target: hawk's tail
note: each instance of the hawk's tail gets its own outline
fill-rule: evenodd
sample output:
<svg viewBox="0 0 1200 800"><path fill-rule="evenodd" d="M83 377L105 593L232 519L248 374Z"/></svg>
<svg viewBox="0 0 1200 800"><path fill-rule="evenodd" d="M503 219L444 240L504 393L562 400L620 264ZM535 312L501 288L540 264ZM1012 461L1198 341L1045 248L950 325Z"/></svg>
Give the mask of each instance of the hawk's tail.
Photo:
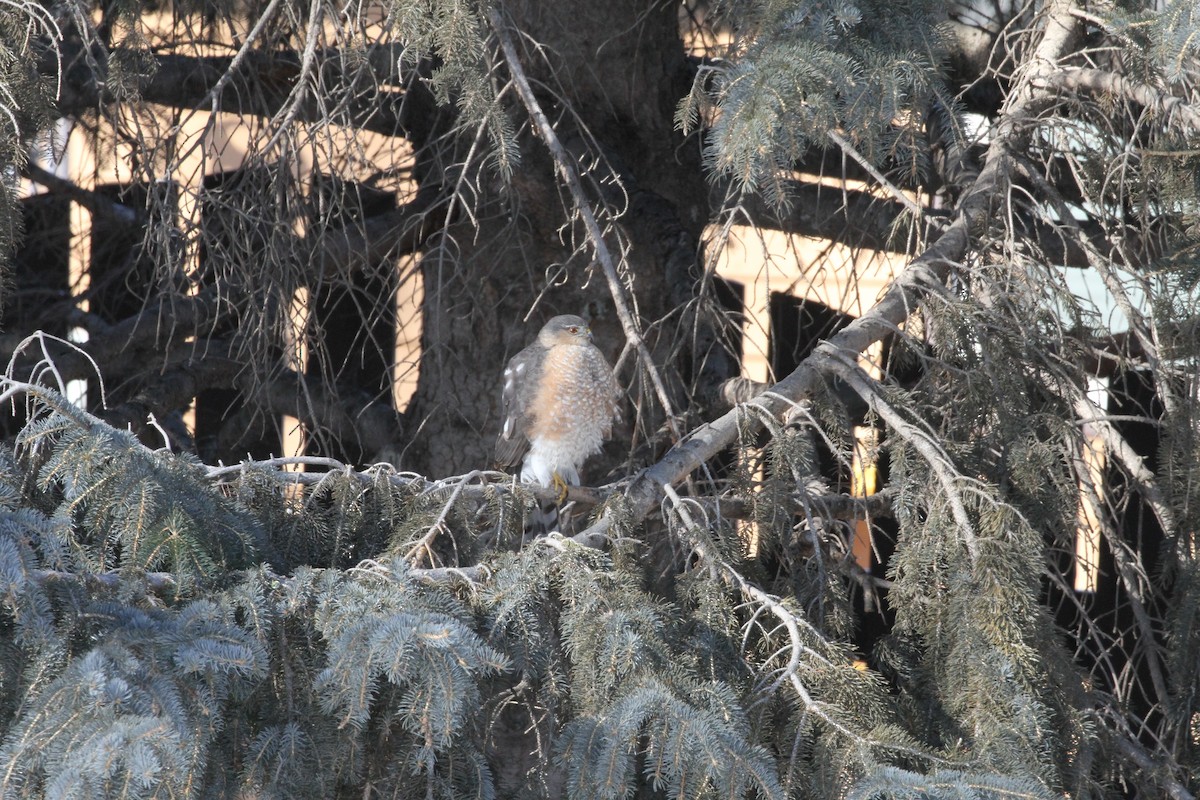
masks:
<svg viewBox="0 0 1200 800"><path fill-rule="evenodd" d="M561 507L553 503L542 503L535 507L530 513L526 520L524 529L526 541L556 531L568 536L574 533L570 528L573 520L571 510L574 503L570 502Z"/></svg>

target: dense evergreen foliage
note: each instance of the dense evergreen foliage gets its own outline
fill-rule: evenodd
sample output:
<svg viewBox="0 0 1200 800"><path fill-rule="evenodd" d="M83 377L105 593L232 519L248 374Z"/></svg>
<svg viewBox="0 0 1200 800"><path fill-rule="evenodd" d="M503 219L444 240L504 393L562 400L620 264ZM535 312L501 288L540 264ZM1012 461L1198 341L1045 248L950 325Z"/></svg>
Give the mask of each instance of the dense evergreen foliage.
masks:
<svg viewBox="0 0 1200 800"><path fill-rule="evenodd" d="M0 245L11 268L0 387L9 439L0 446L0 798L1006 798L1195 797L1200 781L1200 23L1192 2L738 0L673 6L635 2L391 0L373 8L320 2L20 3L0 8ZM552 533L534 526L555 494L486 468L500 368L547 309L584 312L605 333L629 400L621 443L591 465L598 489L575 488ZM890 251L906 264L876 304L795 346L798 356L769 387L737 379L729 342L740 326L712 271L739 224ZM35 182L91 214L95 286L50 285L36 262L51 233L20 237ZM103 158L127 160L135 189L83 188L45 168L57 118L72 119ZM398 287L421 276L421 380L403 411L391 398L390 369ZM236 174L183 176L195 115L217 111L250 127ZM246 457L283 412L304 424L310 457ZM857 428L873 428L883 492L852 491ZM181 423L194 397L225 390L219 432L205 439ZM1097 534L1101 583L1078 588L1080 529ZM860 530L873 532L872 572L852 552ZM68 401L70 381L88 381L86 409ZM318 311L297 324L299 296ZM129 240L116 257L99 244Z"/></svg>

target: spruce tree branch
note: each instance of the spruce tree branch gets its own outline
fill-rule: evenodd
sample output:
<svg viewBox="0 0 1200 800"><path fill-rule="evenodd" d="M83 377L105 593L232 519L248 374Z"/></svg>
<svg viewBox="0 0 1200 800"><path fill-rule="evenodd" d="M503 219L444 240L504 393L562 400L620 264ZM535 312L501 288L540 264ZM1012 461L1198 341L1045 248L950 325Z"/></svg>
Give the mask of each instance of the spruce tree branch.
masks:
<svg viewBox="0 0 1200 800"><path fill-rule="evenodd" d="M1089 427L1126 471L1134 485L1154 514L1166 537L1174 539L1178 530L1174 513L1158 485L1155 476L1116 428L1106 414L1076 386L1047 375L1045 381L1058 395L1071 404L1081 423ZM1120 579L1125 588L1136 624L1141 634L1141 648L1144 653L1154 690L1161 702L1166 702L1170 695L1160 654L1159 640L1141 587L1146 583L1138 577L1139 561L1127 552L1129 546L1118 537L1110 524L1102 526ZM1086 478L1084 490L1090 492L1094 501L1099 502L1099 495Z"/></svg>
<svg viewBox="0 0 1200 800"><path fill-rule="evenodd" d="M1157 761L1138 744L1136 737L1129 735L1115 735L1113 739L1119 754L1161 786L1175 800L1195 800L1195 796L1181 783L1172 776L1168 766Z"/></svg>
<svg viewBox="0 0 1200 800"><path fill-rule="evenodd" d="M26 397L33 398L48 408L74 423L81 429L89 432L99 430L112 428L106 422L69 402L64 396L64 391L57 391L37 382L15 380L10 373L0 376L0 404L13 401L17 397ZM54 373L53 363L48 360L46 366L35 371L39 377ZM31 343L36 340L50 338L39 332L26 340ZM61 376L55 375L59 383L59 390L65 390ZM153 452L143 445L138 445L148 454Z"/></svg>
<svg viewBox="0 0 1200 800"><path fill-rule="evenodd" d="M691 536L688 544L701 565L705 566L713 578L731 583L747 601L755 604L776 618L787 633L787 663L778 670L778 677L763 693L772 694L786 683L792 687L807 712L812 714L833 730L864 747L874 750L888 750L927 762L949 763L932 753L880 741L865 736L831 714L829 705L813 697L799 674L806 668L827 672L833 670L847 670L857 674L857 670L848 660L840 663L805 645L805 638L823 642L824 638L808 621L788 608L781 599L763 590L746 579L740 571ZM662 491L671 513L677 515L685 531L701 530L688 509L689 499L681 498L670 484L663 484Z"/></svg>
<svg viewBox="0 0 1200 800"><path fill-rule="evenodd" d="M1145 316L1139 312L1121 279L1108 261L1095 257L1096 270L1108 291L1127 320L1130 334L1138 344L1141 353L1148 363L1156 376L1156 392L1162 403L1167 417L1174 417L1179 407L1169 380L1165 379L1172 371L1160 357L1158 334L1151 314L1148 326ZM1154 296L1144 275L1134 275L1133 279L1139 282L1147 297Z"/></svg>
<svg viewBox="0 0 1200 800"><path fill-rule="evenodd" d="M336 473L356 479L365 486L373 485L381 474L386 474L389 483L399 488L410 489L415 485L424 493L455 487L438 520L430 529L429 544L457 498L483 502L489 493L510 490L516 486L514 478L506 474L477 471L464 476L432 482L417 474L393 473L382 465L363 471L356 470L336 459L312 456L276 458L257 462L250 461L230 466L205 467L204 476L207 480L220 482L251 471L272 470L280 482L307 485L318 484ZM62 393L35 382L21 381L6 375L0 377L0 404L22 396L36 399L38 403L69 420L81 429L90 432L112 429L108 423L66 400ZM51 570L41 570L31 575L39 583L68 582L114 590L125 585L129 577L116 571L96 574L74 574ZM485 564L463 567L413 568L414 577L427 582L440 583L458 580L473 582L485 578L489 572ZM160 594L173 592L179 587L175 575L163 572L151 572L142 576L149 591ZM557 489L521 484L521 489L541 502L552 503L560 499ZM597 491L583 487L570 487L568 495L575 502L595 504L604 499ZM46 366L36 374L53 376L62 390L65 381L54 369L43 347ZM130 444L152 460L162 455L134 439ZM300 473L285 471L285 467L297 465L322 467L324 471ZM28 338L26 346L43 342L50 337L40 334ZM597 549L603 543L595 542L587 545ZM479 485L468 485L478 478ZM25 349L18 348L17 356Z"/></svg>
<svg viewBox="0 0 1200 800"><path fill-rule="evenodd" d="M575 165L536 98L522 67L515 46L499 12L493 8L488 10L488 20L500 43L510 74L538 135L549 150L559 175L569 192L592 245L594 256L605 276L613 303L627 340L636 350L642 367L649 377L676 441L680 436L675 408L662 377L654 363L626 297L626 291L598 221L580 181Z"/></svg>
<svg viewBox="0 0 1200 800"><path fill-rule="evenodd" d="M951 458L937 442L935 435L916 424L905 419L882 397L874 381L852 360L844 353L837 353L831 371L841 377L887 425L890 430L912 445L925 460L942 488L973 565L978 561L978 546L976 532L961 498L962 484L972 481L958 471Z"/></svg>
<svg viewBox="0 0 1200 800"><path fill-rule="evenodd" d="M144 214L139 210L93 191L82 188L77 184L52 173L33 161L27 161L22 167L22 172L29 180L44 187L54 194L66 197L85 208L100 219L113 220L123 225L139 225L144 223Z"/></svg>
<svg viewBox="0 0 1200 800"><path fill-rule="evenodd" d="M315 283L348 273L368 271L376 268L385 258L414 253L422 248L427 238L446 224L449 207L436 186L423 183L411 201L397 208L367 217L335 230L320 229L308 234L305 239L306 245L311 242L313 271L309 280Z"/></svg>
<svg viewBox="0 0 1200 800"><path fill-rule="evenodd" d="M1140 634L1136 648L1145 654L1146 667L1159 702L1168 703L1170 697L1161 654L1160 638L1147 607L1146 589L1150 582L1138 555L1118 532L1107 515L1102 521L1102 533L1107 542L1118 576L1126 591L1129 606ZM1088 413L1085 409L1089 406L1097 415L1083 426L1099 437L1107 448L1118 439L1125 442L1106 419L1110 436L1096 428L1101 410L1085 397L1080 397L1075 404L1076 412ZM1094 484L1088 467L1080 465L1076 467L1081 490L1098 509L1104 504L1103 489ZM1141 485L1135 478L1135 485Z"/></svg>
<svg viewBox="0 0 1200 800"><path fill-rule="evenodd" d="M828 137L833 141L849 156L857 162L899 203L917 220L922 220L936 228L941 229L947 224L945 220L934 217L928 215L926 209L919 205L892 183L865 158L858 151L849 140L836 131L831 130L827 132Z"/></svg>
<svg viewBox="0 0 1200 800"><path fill-rule="evenodd" d="M986 204L982 191L967 198L977 204L960 213L944 234L898 276L878 303L865 314L822 343L792 373L752 401L774 416L779 417L798 402L818 389L839 352L857 355L901 326L918 306L921 297L930 291L941 291L942 282L965 253L970 240L970 221L985 212ZM625 491L634 521L643 519L658 505L662 486L677 484L718 453L735 442L739 433L740 410L734 408L716 420L698 426L680 441L658 462L635 476ZM605 516L591 527L590 533L604 535L612 521ZM751 433L761 428L761 423L750 416ZM995 180L996 174L985 170L984 174Z"/></svg>
<svg viewBox="0 0 1200 800"><path fill-rule="evenodd" d="M1165 118L1167 125L1176 123L1200 133L1200 108L1190 103L1184 98L1171 95L1151 86L1131 80L1125 76L1104 70L1072 67L1062 69L1048 76L1045 86L1076 91L1083 89L1096 94L1108 94L1139 104Z"/></svg>
<svg viewBox="0 0 1200 800"><path fill-rule="evenodd" d="M1125 589L1139 635L1132 652L1142 652L1154 691L1159 702L1168 706L1171 701L1163 658L1162 634L1156 628L1147 605L1154 600L1147 597L1149 578L1139 557L1111 524L1104 524L1103 531L1119 578Z"/></svg>
<svg viewBox="0 0 1200 800"><path fill-rule="evenodd" d="M929 292L942 292L945 279L977 240L999 222L992 211L1010 187L1014 151L1020 151L1039 112L1053 101L1051 95L1037 86L1056 70L1056 61L1068 51L1077 31L1070 12L1074 4L1068 0L1053 0L1046 12L1039 40L1029 62L1016 81L996 126L979 175L961 197L953 220L946 230L899 274L875 306L815 348L795 370L753 401L778 418L793 404L812 394L836 364L839 353L854 359L870 345L900 328ZM674 486L738 439L740 414L736 408L715 420L697 427L675 445L660 461L635 476L625 491L629 516L636 525L660 505L664 486ZM579 535L605 535L613 521L607 515ZM761 429L761 423L750 418L751 434Z"/></svg>
<svg viewBox="0 0 1200 800"><path fill-rule="evenodd" d="M1179 529L1174 512L1158 484L1155 475L1115 427L1112 420L1075 385L1049 378L1047 384L1055 387L1059 395L1071 403L1079 419L1095 431L1107 449L1122 466L1152 512L1166 536L1172 539L1178 537ZM1156 375L1156 390L1169 417L1176 416L1177 404L1169 377L1172 371L1159 357L1159 342L1162 332L1150 321L1150 330L1146 329L1143 316L1138 312L1110 262L1094 249L1078 229L1068 224L1068 231L1075 237L1128 321L1130 328L1127 338L1132 338ZM1126 554L1124 542L1113 540L1110 547L1119 575L1129 594L1135 618L1146 642L1147 656L1152 681L1160 698L1167 697L1166 681L1155 644L1152 625L1134 575L1135 562ZM1056 206L1063 220L1072 220L1066 204L1053 187L1039 183L1048 200ZM1135 275L1133 279L1145 281L1144 276Z"/></svg>

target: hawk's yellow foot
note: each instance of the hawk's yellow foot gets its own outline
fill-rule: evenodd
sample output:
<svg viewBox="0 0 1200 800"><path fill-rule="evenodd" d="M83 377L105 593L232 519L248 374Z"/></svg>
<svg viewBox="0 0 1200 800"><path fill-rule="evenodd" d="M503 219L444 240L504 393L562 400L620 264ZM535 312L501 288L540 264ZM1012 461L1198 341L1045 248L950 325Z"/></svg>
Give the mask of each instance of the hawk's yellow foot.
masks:
<svg viewBox="0 0 1200 800"><path fill-rule="evenodd" d="M562 505L567 498L569 487L556 470L552 475L551 487L556 491L556 505Z"/></svg>

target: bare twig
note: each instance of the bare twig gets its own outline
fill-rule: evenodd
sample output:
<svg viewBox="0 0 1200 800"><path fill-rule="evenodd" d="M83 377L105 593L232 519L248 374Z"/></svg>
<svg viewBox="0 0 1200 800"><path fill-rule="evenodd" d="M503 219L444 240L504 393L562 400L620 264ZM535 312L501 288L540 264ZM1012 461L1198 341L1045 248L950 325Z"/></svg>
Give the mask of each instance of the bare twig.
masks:
<svg viewBox="0 0 1200 800"><path fill-rule="evenodd" d="M1120 755L1144 772L1151 776L1153 780L1163 787L1174 800L1195 800L1195 796L1181 783L1170 775L1166 766L1157 762L1154 758L1136 743L1136 739L1130 736L1122 735L1112 737Z"/></svg>
<svg viewBox="0 0 1200 800"><path fill-rule="evenodd" d="M435 566L432 546L437 536L446 531L445 522L451 510L467 485L473 480L482 477L483 473L479 471L472 471L458 480L436 519L429 527L424 536L417 540L405 554L405 559L416 565L419 554L423 551L428 558L430 566Z"/></svg>
<svg viewBox="0 0 1200 800"><path fill-rule="evenodd" d="M939 229L943 229L946 225L946 220L928 215L925 208L918 204L890 181L854 147L852 143L839 133L831 130L827 132L828 137L833 141L849 156L857 162L882 186L918 220L923 220Z"/></svg>

